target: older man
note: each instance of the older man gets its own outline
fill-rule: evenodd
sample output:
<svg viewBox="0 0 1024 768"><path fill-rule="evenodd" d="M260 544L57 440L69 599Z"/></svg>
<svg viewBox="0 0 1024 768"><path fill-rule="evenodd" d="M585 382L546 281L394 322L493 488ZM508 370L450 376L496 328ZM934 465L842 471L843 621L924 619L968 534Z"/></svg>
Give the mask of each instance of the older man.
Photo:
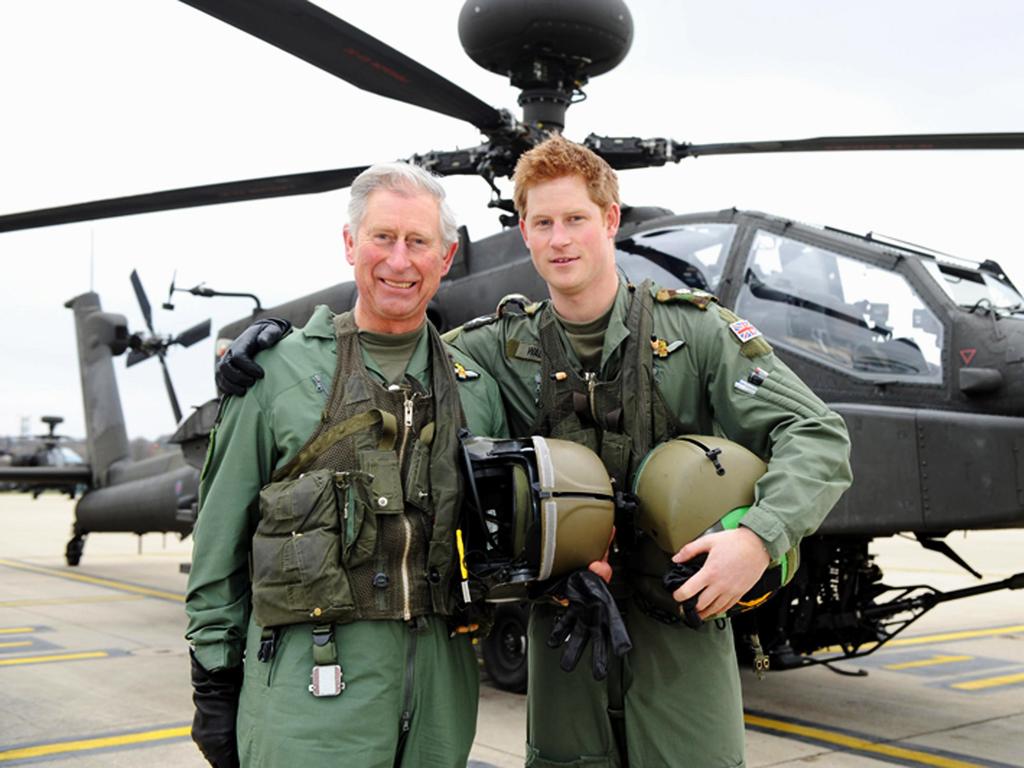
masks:
<svg viewBox="0 0 1024 768"><path fill-rule="evenodd" d="M452 341L499 381L513 435L539 434L574 440L597 450L620 488L629 490L643 456L660 442L681 434L723 435L768 460L768 469L756 485L755 500L739 528L701 536L673 556L678 563L703 554L707 561L673 596L681 602L696 598L696 610L704 620L723 614L753 586L768 566L815 529L850 482L846 426L774 354L757 332L738 332L744 324L707 294L627 284L616 271L615 239L620 219L617 178L606 162L588 150L556 136L522 155L515 172L515 199L521 231L536 268L548 285L551 300L453 334ZM731 629L727 620L707 621L697 629L664 621L672 612L653 610L667 595L657 575L671 565L657 548L630 548L635 538L621 523L613 586L623 605L634 650L612 665L607 681L597 683L583 665L567 676L558 671L560 651L547 646L557 609L539 604L532 610L529 641L528 766L743 766L745 757L741 696ZM735 387L756 369L760 386Z"/></svg>
<svg viewBox="0 0 1024 768"><path fill-rule="evenodd" d="M187 600L196 708L193 736L212 765L465 766L475 730L479 675L468 636L457 632L455 527L459 500L456 430L467 424L477 434L502 436L506 428L495 384L487 375L467 375L477 366L463 355L452 355L426 320L426 309L457 249L454 220L437 180L421 170L401 163L368 168L353 184L344 247L360 293L354 310L336 316L319 306L305 326L259 357L266 374L245 398L226 399L201 478L201 500Z"/></svg>

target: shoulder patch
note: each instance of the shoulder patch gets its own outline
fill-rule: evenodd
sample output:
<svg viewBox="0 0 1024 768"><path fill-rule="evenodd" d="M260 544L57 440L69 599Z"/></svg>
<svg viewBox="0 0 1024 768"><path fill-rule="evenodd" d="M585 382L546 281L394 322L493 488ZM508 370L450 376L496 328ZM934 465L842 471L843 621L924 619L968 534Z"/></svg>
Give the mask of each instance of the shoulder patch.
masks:
<svg viewBox="0 0 1024 768"><path fill-rule="evenodd" d="M686 302L695 306L704 312L710 304L719 302L717 297L710 293L698 289L682 288L675 289L659 288L654 297L659 303Z"/></svg>
<svg viewBox="0 0 1024 768"><path fill-rule="evenodd" d="M503 317L507 315L521 315L527 313L527 307L533 303L524 294L513 293L505 296L499 301L495 313L497 317Z"/></svg>
<svg viewBox="0 0 1024 768"><path fill-rule="evenodd" d="M740 318L727 308L719 307L719 314L727 325L734 338L739 342L741 354L749 358L761 356L771 353L773 349L757 328L750 322Z"/></svg>
<svg viewBox="0 0 1024 768"><path fill-rule="evenodd" d="M505 350L506 356L511 359L516 359L539 363L543 360L543 353L540 345L533 342L529 342L516 339L511 339L507 341Z"/></svg>

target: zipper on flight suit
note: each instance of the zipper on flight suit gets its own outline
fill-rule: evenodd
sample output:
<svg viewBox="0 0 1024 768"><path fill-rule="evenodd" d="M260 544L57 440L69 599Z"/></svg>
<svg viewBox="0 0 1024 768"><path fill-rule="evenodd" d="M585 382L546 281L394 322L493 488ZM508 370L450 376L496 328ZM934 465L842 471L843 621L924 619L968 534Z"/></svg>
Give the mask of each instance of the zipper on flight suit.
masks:
<svg viewBox="0 0 1024 768"><path fill-rule="evenodd" d="M411 548L412 527L407 514L402 514L402 521L405 534L405 542L401 562L401 576L403 595L403 618L407 621L411 619L410 583L409 576L408 559ZM409 436L413 426L414 402L414 397L407 387L403 392L403 432L398 457L399 473L404 472L404 458Z"/></svg>

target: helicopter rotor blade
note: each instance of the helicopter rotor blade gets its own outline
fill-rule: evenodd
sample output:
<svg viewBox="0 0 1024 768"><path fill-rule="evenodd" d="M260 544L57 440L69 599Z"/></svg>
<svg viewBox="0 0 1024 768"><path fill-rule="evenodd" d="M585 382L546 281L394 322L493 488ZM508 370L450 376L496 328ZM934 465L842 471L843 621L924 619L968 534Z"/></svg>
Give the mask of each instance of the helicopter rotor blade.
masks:
<svg viewBox="0 0 1024 768"><path fill-rule="evenodd" d="M136 296L148 329L151 335L155 333L153 327L151 306L140 279L137 270L133 269L130 278Z"/></svg>
<svg viewBox="0 0 1024 768"><path fill-rule="evenodd" d="M324 192L348 187L367 166L347 168L235 181L122 197L0 216L0 232L13 231L135 214L244 201Z"/></svg>
<svg viewBox="0 0 1024 768"><path fill-rule="evenodd" d="M471 123L485 133L500 128L504 121L500 112L458 86L400 52L306 0L181 0L187 4L281 49L366 91L424 108Z"/></svg>
<svg viewBox="0 0 1024 768"><path fill-rule="evenodd" d="M178 344L184 347L188 347L196 343L209 337L211 333L211 320L207 319L189 328L172 339L170 344Z"/></svg>
<svg viewBox="0 0 1024 768"><path fill-rule="evenodd" d="M181 423L182 414L169 373L164 353L162 349L158 355L161 366L166 389L174 415L176 424Z"/></svg>
<svg viewBox="0 0 1024 768"><path fill-rule="evenodd" d="M948 150L1024 149L1024 133L964 133L960 134L919 134L823 137L793 140L704 144L674 144L673 151L674 159L711 155L825 151Z"/></svg>

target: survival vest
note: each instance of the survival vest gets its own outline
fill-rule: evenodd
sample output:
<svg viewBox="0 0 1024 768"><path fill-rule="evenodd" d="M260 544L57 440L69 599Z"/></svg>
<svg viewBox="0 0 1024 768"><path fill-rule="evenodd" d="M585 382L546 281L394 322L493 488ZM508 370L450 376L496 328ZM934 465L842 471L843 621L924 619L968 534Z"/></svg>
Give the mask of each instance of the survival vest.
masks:
<svg viewBox="0 0 1024 768"><path fill-rule="evenodd" d="M453 542L460 492L457 464L457 431L464 423L454 372L436 330L428 323L431 362L431 393L409 377L404 384L384 387L365 368L351 312L333 318L338 357L331 392L318 427L292 461L280 468L259 495L260 518L252 544L253 606L255 622L264 627L298 623L343 623L363 619L407 619L428 613L449 614L454 603L450 586L455 559Z"/></svg>

